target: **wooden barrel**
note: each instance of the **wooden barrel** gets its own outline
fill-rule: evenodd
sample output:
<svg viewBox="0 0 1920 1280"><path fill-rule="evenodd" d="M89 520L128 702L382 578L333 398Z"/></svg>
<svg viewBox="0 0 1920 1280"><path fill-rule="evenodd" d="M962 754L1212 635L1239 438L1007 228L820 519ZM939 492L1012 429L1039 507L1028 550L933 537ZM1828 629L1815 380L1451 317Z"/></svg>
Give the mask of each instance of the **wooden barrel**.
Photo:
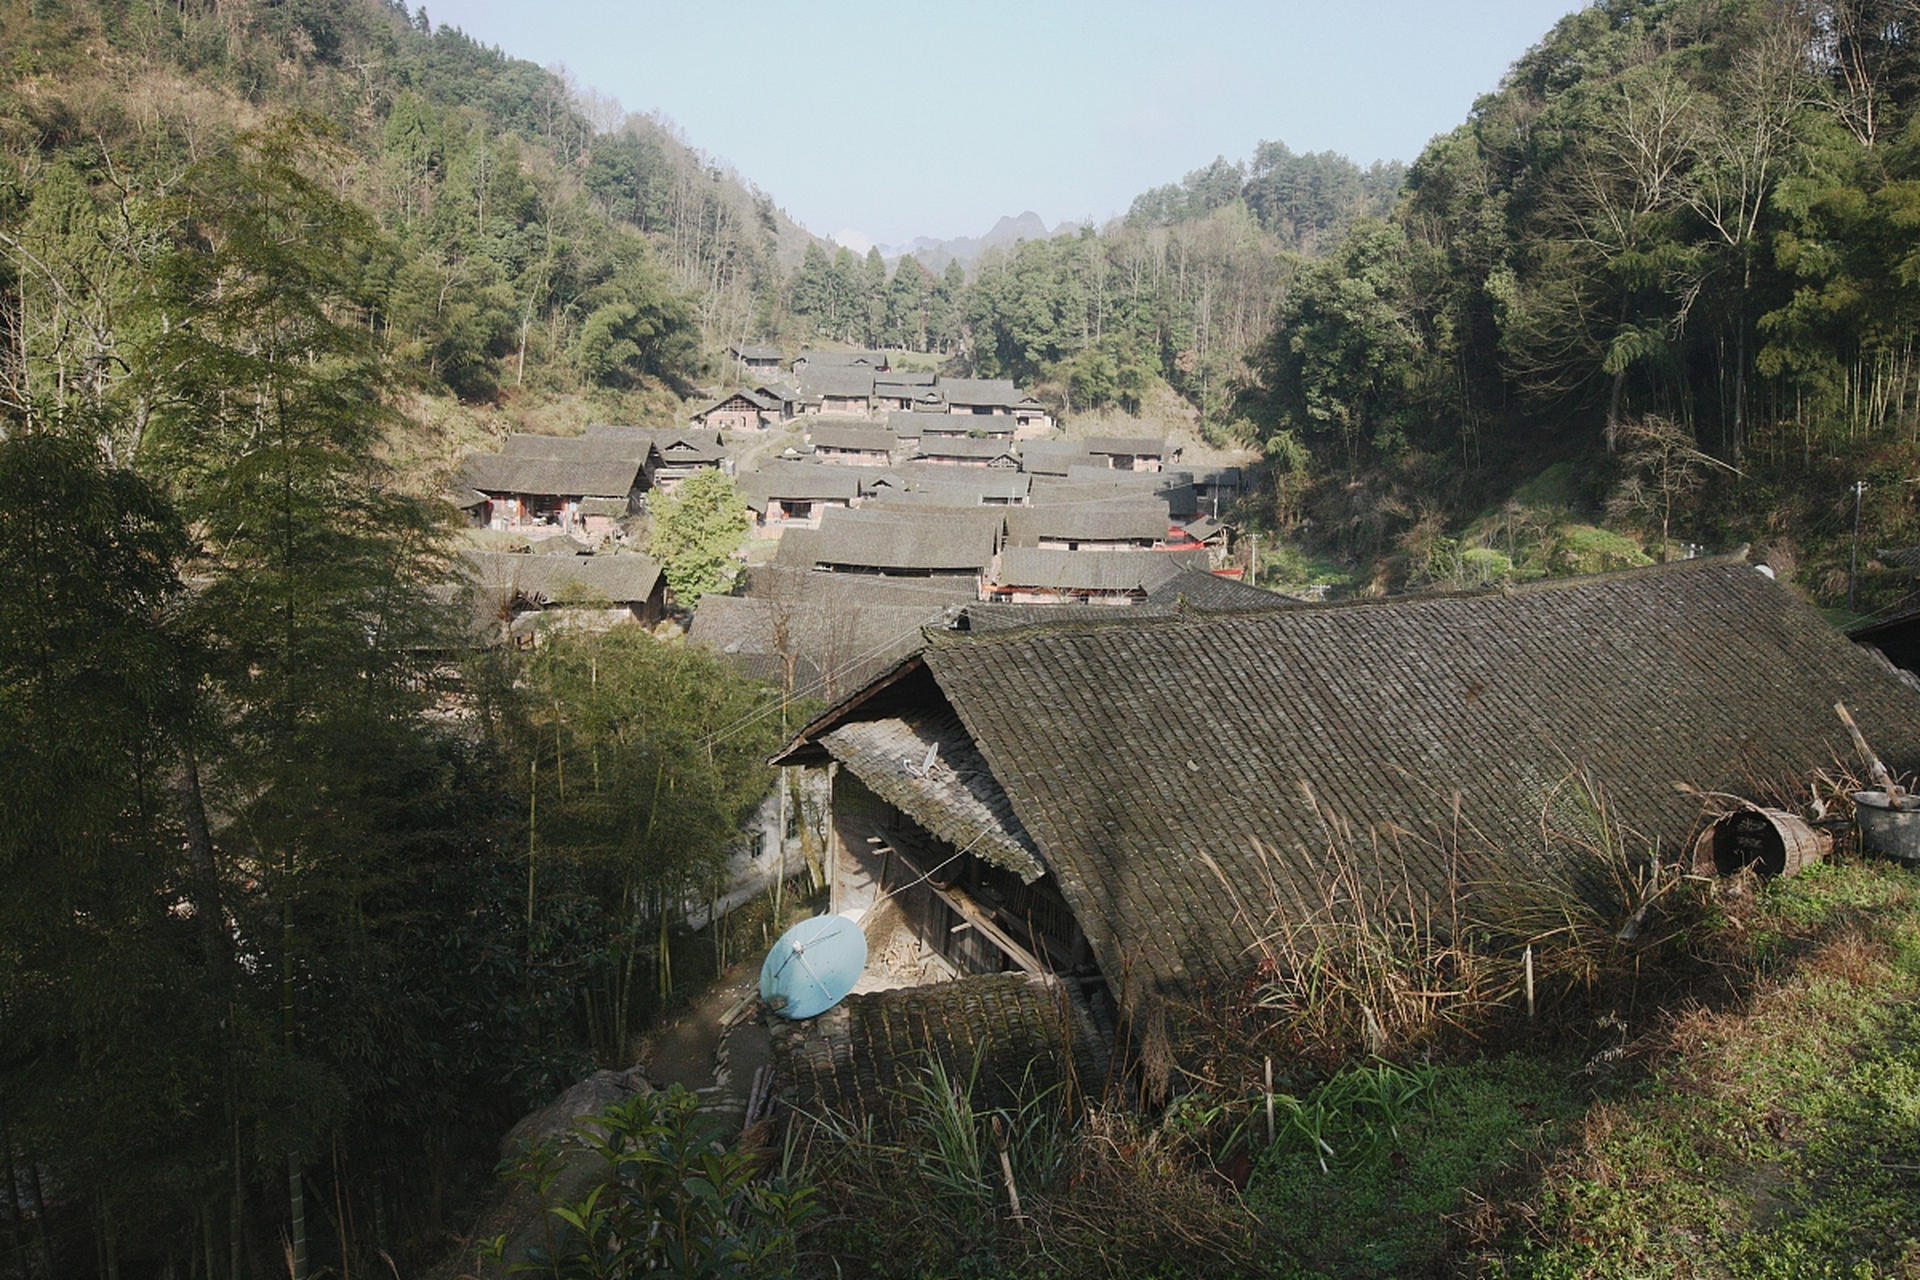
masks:
<svg viewBox="0 0 1920 1280"><path fill-rule="evenodd" d="M1762 877L1792 876L1806 866L1824 859L1832 850L1832 835L1816 830L1794 813L1757 807L1740 809L1717 820L1702 833L1695 845L1694 873L1705 876L1726 876L1751 866Z"/></svg>

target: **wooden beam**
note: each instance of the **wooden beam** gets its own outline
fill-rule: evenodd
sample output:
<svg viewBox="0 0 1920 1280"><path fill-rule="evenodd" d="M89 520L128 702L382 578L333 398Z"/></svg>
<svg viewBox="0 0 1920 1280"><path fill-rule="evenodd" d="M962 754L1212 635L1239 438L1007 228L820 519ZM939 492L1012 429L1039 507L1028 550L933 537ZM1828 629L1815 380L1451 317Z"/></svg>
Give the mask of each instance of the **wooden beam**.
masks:
<svg viewBox="0 0 1920 1280"><path fill-rule="evenodd" d="M996 924L986 910L957 888L943 888L929 879L928 887L944 902L1026 972L1040 976L1047 972L1036 957L1016 942Z"/></svg>

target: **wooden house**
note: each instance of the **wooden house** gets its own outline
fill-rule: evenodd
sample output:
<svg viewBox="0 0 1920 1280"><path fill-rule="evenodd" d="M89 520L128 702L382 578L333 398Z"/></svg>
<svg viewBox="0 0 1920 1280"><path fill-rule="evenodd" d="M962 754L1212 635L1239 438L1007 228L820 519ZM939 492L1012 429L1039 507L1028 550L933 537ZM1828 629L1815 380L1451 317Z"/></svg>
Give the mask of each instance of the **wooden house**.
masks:
<svg viewBox="0 0 1920 1280"><path fill-rule="evenodd" d="M876 377L873 390L874 407L876 411L944 413L944 401L939 392L928 382L918 383L899 381L894 374Z"/></svg>
<svg viewBox="0 0 1920 1280"><path fill-rule="evenodd" d="M890 371L886 352L861 350L841 352L803 350L792 360L792 370L796 377L802 377L820 371L832 369L852 369L863 370L870 374Z"/></svg>
<svg viewBox="0 0 1920 1280"><path fill-rule="evenodd" d="M844 468L776 461L739 477L739 487L749 508L754 514L754 532L761 537L780 537L791 528L817 528L827 507L850 507L860 500L859 477Z"/></svg>
<svg viewBox="0 0 1920 1280"><path fill-rule="evenodd" d="M702 430L660 430L653 432L654 446L652 484L663 493L672 493L682 480L702 470L732 471L732 459L718 431L710 427Z"/></svg>
<svg viewBox="0 0 1920 1280"><path fill-rule="evenodd" d="M1018 469L1019 460L1010 439L1005 437L988 437L923 435L913 457L914 461L939 466L986 467Z"/></svg>
<svg viewBox="0 0 1920 1280"><path fill-rule="evenodd" d="M1011 546L1061 551L1146 551L1166 544L1171 525L1165 500L1143 495L1106 501L1054 502L1027 505L1007 513L1007 540Z"/></svg>
<svg viewBox="0 0 1920 1280"><path fill-rule="evenodd" d="M588 437L555 437L511 435L499 454L468 454L460 471L462 493L473 495L462 503L473 523L489 528L529 533L582 533L597 535L611 532L621 517L643 507L643 496L651 484L653 441L610 441Z"/></svg>
<svg viewBox="0 0 1920 1280"><path fill-rule="evenodd" d="M782 355L778 347L765 344L734 344L727 348L728 355L734 362L737 374L745 381L758 377L776 375L779 371Z"/></svg>
<svg viewBox="0 0 1920 1280"><path fill-rule="evenodd" d="M1065 478L1072 466L1089 467L1095 465L1095 460L1080 441L1031 439L1023 442L1020 447L1022 469L1034 475L1043 475ZM1105 461L1101 460L1100 464L1104 469Z"/></svg>
<svg viewBox="0 0 1920 1280"><path fill-rule="evenodd" d="M824 420L810 430L807 438L819 463L874 467L887 467L891 462L899 441L885 428L859 423L830 423Z"/></svg>
<svg viewBox="0 0 1920 1280"><path fill-rule="evenodd" d="M1731 556L1473 594L1241 611L1102 609L1106 620L929 633L923 648L807 724L772 762L832 768L831 907L889 917L961 973L1055 972L1157 1057L1178 1049L1180 1010L1215 990L1243 991L1260 964L1260 939L1321 911L1330 894L1353 893L1407 928L1446 912L1522 907L1559 892L1624 915L1593 859L1589 797L1599 787L1630 857L1679 858L1701 823L1700 792L1760 796L1770 784L1801 792L1810 773L1852 753L1832 705L1853 707L1868 738L1896 772L1920 768L1920 696L1771 578Z"/></svg>
<svg viewBox="0 0 1920 1280"><path fill-rule="evenodd" d="M990 563L1000 541L1003 520L998 510L983 510L976 516L953 513L926 514L830 508L824 512L818 530L798 531L784 538L775 563L825 572L977 581Z"/></svg>
<svg viewBox="0 0 1920 1280"><path fill-rule="evenodd" d="M693 421L721 431L756 432L785 419L782 403L755 390L741 389L730 393L693 415Z"/></svg>
<svg viewBox="0 0 1920 1280"><path fill-rule="evenodd" d="M461 552L458 568L471 595L483 635L493 644L511 640L526 645L536 643L540 632L558 627L597 631L626 621L651 626L665 618L670 600L658 562L639 554L582 555L506 553L469 549Z"/></svg>
<svg viewBox="0 0 1920 1280"><path fill-rule="evenodd" d="M801 376L800 387L810 398L818 397L819 407L808 411L829 415L868 416L874 411L874 380L871 371L858 367L829 367L825 368L810 368Z"/></svg>
<svg viewBox="0 0 1920 1280"><path fill-rule="evenodd" d="M1208 567L1205 551L1137 554L1122 551L1045 549L1007 545L995 561L982 588L982 599L1017 604L1044 604L1073 603L1129 606L1147 601L1150 594L1185 569Z"/></svg>
<svg viewBox="0 0 1920 1280"><path fill-rule="evenodd" d="M771 404L778 406L780 422L792 420L800 411L801 393L787 382L779 380L766 380L750 388L759 396Z"/></svg>
<svg viewBox="0 0 1920 1280"><path fill-rule="evenodd" d="M1086 448L1098 464L1102 462L1111 469L1121 471L1159 472L1169 458L1165 438L1147 437L1093 437L1085 441ZM1179 449L1172 450L1171 460L1178 461Z"/></svg>
<svg viewBox="0 0 1920 1280"><path fill-rule="evenodd" d="M951 414L983 416L1010 416L1015 420L1017 432L1021 438L1042 434L1051 429L1053 421L1044 406L1033 396L1020 390L1010 380L949 378L941 377L936 384Z"/></svg>

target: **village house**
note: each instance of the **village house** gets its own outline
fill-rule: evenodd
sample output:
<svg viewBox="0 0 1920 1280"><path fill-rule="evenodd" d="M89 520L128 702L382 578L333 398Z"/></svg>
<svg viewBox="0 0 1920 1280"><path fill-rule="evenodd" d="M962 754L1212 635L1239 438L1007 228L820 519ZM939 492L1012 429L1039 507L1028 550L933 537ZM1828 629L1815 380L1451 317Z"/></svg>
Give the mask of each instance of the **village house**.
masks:
<svg viewBox="0 0 1920 1280"><path fill-rule="evenodd" d="M746 382L758 377L777 375L783 355L777 346L765 344L734 344L728 346L727 353L733 362L737 376Z"/></svg>
<svg viewBox="0 0 1920 1280"><path fill-rule="evenodd" d="M1166 543L1171 528L1166 501L1145 495L1110 501L1048 503L1025 506L1007 513L1007 541L1010 546L1058 551L1144 551Z"/></svg>
<svg viewBox="0 0 1920 1280"><path fill-rule="evenodd" d="M702 470L717 470L731 474L733 461L717 429L708 428L703 430L660 430L652 433L654 448L651 484L664 494L671 494L682 480ZM589 428L590 438L596 431L609 432L641 430L634 428Z"/></svg>
<svg viewBox="0 0 1920 1280"><path fill-rule="evenodd" d="M1029 478L1022 472L996 468L956 468L909 464L877 476L864 484L872 501L937 507L1024 506L1027 500Z"/></svg>
<svg viewBox="0 0 1920 1280"><path fill-rule="evenodd" d="M900 380L900 375L891 374L876 378L873 390L875 411L944 413L944 399L931 383L931 375L926 382L909 382Z"/></svg>
<svg viewBox="0 0 1920 1280"><path fill-rule="evenodd" d="M882 351L859 351L835 352L803 350L793 359L791 367L796 377L802 377L817 371L832 369L860 369L870 374L889 371L888 355Z"/></svg>
<svg viewBox="0 0 1920 1280"><path fill-rule="evenodd" d="M1053 973L1080 991L1104 1028L1123 1034L1150 1068L1178 1058L1182 1010L1219 987L1241 991L1258 963L1261 937L1316 913L1334 892L1365 894L1371 909L1412 928L1437 911L1495 911L1547 892L1602 894L1591 874L1590 795L1597 786L1630 849L1678 860L1701 821L1701 792L1759 797L1770 784L1799 790L1807 776L1852 752L1832 706L1844 701L1894 771L1920 767L1920 697L1781 586L1734 556L1471 594L1216 613L1184 601L1170 614L1104 608L1108 620L927 633L926 646L807 724L772 762L831 769L831 910L859 912L869 936L907 931L953 974Z"/></svg>
<svg viewBox="0 0 1920 1280"><path fill-rule="evenodd" d="M775 564L825 572L887 576L954 579L975 584L990 563L1000 541L1001 515L991 508L972 516L958 512L924 513L830 508L824 512L818 530L793 530L783 539Z"/></svg>
<svg viewBox="0 0 1920 1280"><path fill-rule="evenodd" d="M1020 446L1022 468L1031 474L1065 478L1072 467L1092 467L1096 461L1080 441L1034 439L1025 441ZM1099 464L1104 469L1106 464L1102 459Z"/></svg>
<svg viewBox="0 0 1920 1280"><path fill-rule="evenodd" d="M945 400L949 414L985 416L1012 416L1016 423L1016 435L1022 439L1042 435L1052 428L1052 420L1045 408L1035 397L1018 389L1011 380L942 378L935 385Z"/></svg>
<svg viewBox="0 0 1920 1280"><path fill-rule="evenodd" d="M739 478L739 489L753 514L755 536L778 538L791 528L817 528L827 507L851 507L860 501L859 478L845 469L801 463L772 462Z"/></svg>
<svg viewBox="0 0 1920 1280"><path fill-rule="evenodd" d="M658 562L639 554L574 555L512 553L463 549L457 566L472 596L481 639L486 643L516 642L524 646L536 643L541 633L557 626L575 630L602 630L622 622L652 626L667 616L668 592Z"/></svg>
<svg viewBox="0 0 1920 1280"><path fill-rule="evenodd" d="M1121 471L1160 472L1167 457L1166 441L1162 438L1148 437L1092 437L1085 441L1087 452L1099 463L1103 461L1111 469ZM1172 461L1178 461L1179 449L1174 449Z"/></svg>
<svg viewBox="0 0 1920 1280"><path fill-rule="evenodd" d="M755 432L782 421L785 415L782 402L754 390L742 389L730 393L692 416L692 421L720 431Z"/></svg>
<svg viewBox="0 0 1920 1280"><path fill-rule="evenodd" d="M778 406L780 422L792 420L800 410L801 393L786 382L778 380L767 380L750 388L765 401Z"/></svg>
<svg viewBox="0 0 1920 1280"><path fill-rule="evenodd" d="M872 467L887 467L891 462L899 441L889 430L859 422L829 422L822 418L808 433L807 438L819 463Z"/></svg>
<svg viewBox="0 0 1920 1280"><path fill-rule="evenodd" d="M867 416L874 410L874 380L870 371L859 367L808 368L801 377L800 386L810 400L817 396L819 403L817 409L808 404L807 411L831 415L835 414Z"/></svg>
<svg viewBox="0 0 1920 1280"><path fill-rule="evenodd" d="M1242 486L1241 468L1233 466L1190 466L1189 471L1192 477L1196 498L1203 512L1215 517L1239 498Z"/></svg>
<svg viewBox="0 0 1920 1280"><path fill-rule="evenodd" d="M1010 440L1006 438L959 436L923 435L913 457L913 461L942 466L986 467L1018 469L1019 459Z"/></svg>
<svg viewBox="0 0 1920 1280"><path fill-rule="evenodd" d="M1134 605L1146 601L1150 594L1186 569L1207 569L1206 552L1169 552L1147 555L1109 550L1070 550L1007 545L996 559L982 588L982 599L1015 604L1064 604Z"/></svg>
<svg viewBox="0 0 1920 1280"><path fill-rule="evenodd" d="M479 526L534 535L580 533L598 536L612 532L625 515L643 508L652 454L652 440L615 442L584 437L554 437L511 435L499 454L469 454L461 465L460 480L470 521Z"/></svg>
<svg viewBox="0 0 1920 1280"><path fill-rule="evenodd" d="M1008 416L994 416L982 417L945 414L925 414L920 425L922 439L965 437L994 440L1009 444L1014 440L1016 420Z"/></svg>
<svg viewBox="0 0 1920 1280"><path fill-rule="evenodd" d="M1201 513L1190 473L1183 471L1135 472L1116 471L1097 466L1070 466L1067 477L1035 477L1033 489L1035 502L1089 501L1103 495L1109 498L1148 494L1168 502L1170 517L1177 522L1184 522L1198 517Z"/></svg>

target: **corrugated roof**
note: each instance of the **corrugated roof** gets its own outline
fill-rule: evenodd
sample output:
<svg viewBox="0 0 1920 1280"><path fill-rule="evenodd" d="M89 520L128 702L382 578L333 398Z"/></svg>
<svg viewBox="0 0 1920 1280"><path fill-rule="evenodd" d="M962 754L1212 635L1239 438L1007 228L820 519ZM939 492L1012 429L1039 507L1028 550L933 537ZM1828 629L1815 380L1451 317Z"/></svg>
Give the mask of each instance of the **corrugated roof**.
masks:
<svg viewBox="0 0 1920 1280"><path fill-rule="evenodd" d="M1633 840L1657 840L1671 858L1691 832L1699 804L1676 786L1743 793L1826 766L1850 751L1831 706L1844 700L1893 768L1920 766L1920 697L1778 585L1737 560L1710 560L1472 595L1130 621L1123 609L1110 624L933 636L920 660L974 739L1087 933L1112 985L1125 975L1133 993L1185 994L1202 975L1242 976L1269 915L1319 912L1328 886L1329 830L1352 830L1338 852L1414 906L1443 902L1458 884L1520 886L1564 872L1565 845L1547 848L1542 829L1577 832L1588 819L1567 780L1574 768L1590 771ZM1199 715L1205 744L1188 759L1164 730Z"/></svg>

